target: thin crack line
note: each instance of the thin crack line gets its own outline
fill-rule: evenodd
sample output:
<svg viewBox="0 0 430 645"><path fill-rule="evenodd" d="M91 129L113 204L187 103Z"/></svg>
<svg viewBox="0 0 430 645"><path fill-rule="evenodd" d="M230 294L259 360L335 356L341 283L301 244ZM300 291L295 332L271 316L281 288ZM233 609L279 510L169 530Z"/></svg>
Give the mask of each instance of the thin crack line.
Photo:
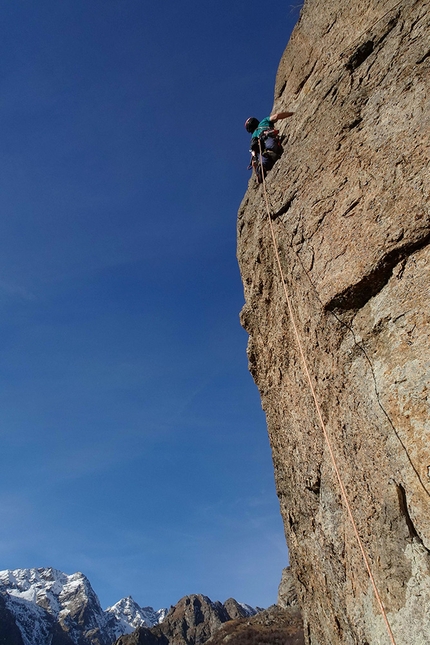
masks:
<svg viewBox="0 0 430 645"><path fill-rule="evenodd" d="M373 365L364 347L357 339L353 328L347 323L337 316L337 314L332 310L326 310L317 290L299 255L293 247L291 242L291 248L299 261L305 274L319 301L323 312L327 311L344 327L349 330L352 335L355 346L361 350L369 366L374 384L374 388L377 402L404 451L411 467L415 474L425 493L430 497L430 491L426 486L419 473L399 432L396 428L390 416L384 407L380 399L380 394Z"/></svg>

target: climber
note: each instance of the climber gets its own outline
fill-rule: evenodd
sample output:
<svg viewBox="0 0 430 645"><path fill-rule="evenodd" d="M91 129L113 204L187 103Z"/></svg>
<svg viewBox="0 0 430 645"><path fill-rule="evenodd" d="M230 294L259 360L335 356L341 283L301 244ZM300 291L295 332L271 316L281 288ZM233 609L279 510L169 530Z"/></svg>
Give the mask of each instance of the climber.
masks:
<svg viewBox="0 0 430 645"><path fill-rule="evenodd" d="M257 177L258 183L262 183L263 178L261 171L261 166L263 166L264 177L270 169L271 170L276 161L281 157L283 150L278 131L274 127L275 122L282 119L290 117L295 113L292 112L282 112L273 114L260 121L254 117L248 118L245 123L245 129L252 134L250 151L251 153L251 162L248 168L253 168Z"/></svg>

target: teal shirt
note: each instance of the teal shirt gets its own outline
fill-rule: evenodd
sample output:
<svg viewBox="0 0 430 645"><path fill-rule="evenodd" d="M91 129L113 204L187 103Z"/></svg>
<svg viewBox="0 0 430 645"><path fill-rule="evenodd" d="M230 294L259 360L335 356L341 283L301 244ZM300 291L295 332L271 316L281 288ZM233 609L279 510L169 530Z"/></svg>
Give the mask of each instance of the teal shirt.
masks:
<svg viewBox="0 0 430 645"><path fill-rule="evenodd" d="M270 121L270 116L269 116L260 121L259 125L256 129L252 134L252 139L257 138L258 138L263 131L270 129L270 130L274 128L274 123Z"/></svg>

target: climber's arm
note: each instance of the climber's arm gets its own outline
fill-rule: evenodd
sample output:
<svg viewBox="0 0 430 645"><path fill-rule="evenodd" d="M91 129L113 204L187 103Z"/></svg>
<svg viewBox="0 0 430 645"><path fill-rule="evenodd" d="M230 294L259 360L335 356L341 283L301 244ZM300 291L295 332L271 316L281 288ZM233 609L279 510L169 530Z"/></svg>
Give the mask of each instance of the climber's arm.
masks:
<svg viewBox="0 0 430 645"><path fill-rule="evenodd" d="M295 113L292 112L279 112L281 113L277 113L270 115L270 121L275 122L281 119L282 119L290 117Z"/></svg>

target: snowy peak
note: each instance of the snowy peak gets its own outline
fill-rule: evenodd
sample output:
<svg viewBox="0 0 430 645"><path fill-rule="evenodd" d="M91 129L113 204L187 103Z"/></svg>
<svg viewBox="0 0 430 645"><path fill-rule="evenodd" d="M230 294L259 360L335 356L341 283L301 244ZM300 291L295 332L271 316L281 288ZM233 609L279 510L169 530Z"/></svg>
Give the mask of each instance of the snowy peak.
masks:
<svg viewBox="0 0 430 645"><path fill-rule="evenodd" d="M118 635L129 634L137 628L142 626L150 628L160 623L165 617L167 610L163 609L156 611L151 607L140 607L131 596L119 600L115 605L105 610L114 616L118 622Z"/></svg>
<svg viewBox="0 0 430 645"><path fill-rule="evenodd" d="M0 588L4 589L11 596L34 603L46 610L53 616L57 618L60 613L75 614L76 604L91 603L94 608L102 612L98 599L87 578L80 572L68 575L52 568L36 568L34 569L23 569L0 571Z"/></svg>
<svg viewBox="0 0 430 645"><path fill-rule="evenodd" d="M21 633L24 645L45 645L51 641L63 645L109 645L121 635L131 633L139 626L150 627L158 624L164 617L167 611L163 609L156 611L151 607L141 607L130 597L122 599L104 612L98 598L86 576L79 572L69 575L52 568L35 568L0 571L0 591L3 595L6 609L14 616L15 622Z"/></svg>
<svg viewBox="0 0 430 645"><path fill-rule="evenodd" d="M256 610L231 598L223 604L218 601L214 602L204 595L193 595L184 597L173 607L156 611L151 607L142 607L130 596L122 599L105 611L101 607L99 600L88 579L80 572L69 575L52 568L0 570L0 618L2 610L7 620L9 635L5 640L0 630L0 641L12 645L111 645L118 639L118 643L128 642L128 636L137 629L148 634L150 629L155 639L161 637L163 644L176 642L180 634L187 634L187 645L200 645L212 635L220 625L229 620L254 615ZM21 634L20 639L15 638L17 631Z"/></svg>

